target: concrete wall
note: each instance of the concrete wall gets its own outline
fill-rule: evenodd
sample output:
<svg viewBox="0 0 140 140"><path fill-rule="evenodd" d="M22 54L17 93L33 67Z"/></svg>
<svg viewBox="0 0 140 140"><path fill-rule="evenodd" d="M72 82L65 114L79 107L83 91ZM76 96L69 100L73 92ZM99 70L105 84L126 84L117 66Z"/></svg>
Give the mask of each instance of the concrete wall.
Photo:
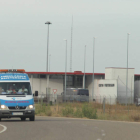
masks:
<svg viewBox="0 0 140 140"><path fill-rule="evenodd" d="M106 68L105 71L105 79L117 79L118 84L117 93L118 101L121 103L126 103L126 71L127 69L123 68L125 69L121 68ZM134 69L128 69L128 82L127 95L127 103L133 103L134 95Z"/></svg>
<svg viewBox="0 0 140 140"><path fill-rule="evenodd" d="M140 98L140 80L136 81L135 80L134 87L134 100L136 98Z"/></svg>
<svg viewBox="0 0 140 140"><path fill-rule="evenodd" d="M92 78L93 76L92 75L88 75L87 77L86 75L86 84L85 82L86 88L88 88L90 96L92 96ZM104 79L104 75L95 75L94 77L94 81L96 79Z"/></svg>
<svg viewBox="0 0 140 140"><path fill-rule="evenodd" d="M35 93L36 90L37 92L38 90L39 94L43 94L42 93L46 95L47 81L47 79L45 78L32 78L34 79L30 78L32 88L32 92ZM53 94L53 89L57 89L57 94L60 95L63 91L63 79L49 79L49 82L50 94Z"/></svg>
<svg viewBox="0 0 140 140"><path fill-rule="evenodd" d="M106 99L106 103L113 104L117 103L116 102L117 92L117 80L109 80L99 79L95 79L94 82L94 98L96 101L97 102L102 103L103 98L105 97ZM93 87L92 83L93 85L92 80L92 76L88 76L87 79L86 86L88 87L89 93L90 98L92 99L92 85ZM114 86L112 87L105 87L105 84L114 84ZM103 84L103 87L99 87L99 84Z"/></svg>

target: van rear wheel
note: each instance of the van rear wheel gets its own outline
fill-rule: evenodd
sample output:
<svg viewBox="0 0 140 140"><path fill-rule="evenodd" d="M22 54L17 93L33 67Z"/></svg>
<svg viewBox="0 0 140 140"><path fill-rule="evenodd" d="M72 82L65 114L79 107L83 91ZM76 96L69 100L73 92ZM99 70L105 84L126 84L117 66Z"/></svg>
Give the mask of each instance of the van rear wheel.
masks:
<svg viewBox="0 0 140 140"><path fill-rule="evenodd" d="M30 121L35 121L35 116L31 116L33 117L30 117Z"/></svg>

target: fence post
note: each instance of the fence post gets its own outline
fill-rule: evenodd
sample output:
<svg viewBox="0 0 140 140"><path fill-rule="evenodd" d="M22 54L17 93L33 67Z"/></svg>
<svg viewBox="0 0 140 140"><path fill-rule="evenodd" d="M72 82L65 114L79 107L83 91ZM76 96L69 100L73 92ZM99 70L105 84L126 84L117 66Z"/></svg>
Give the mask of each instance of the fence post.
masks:
<svg viewBox="0 0 140 140"><path fill-rule="evenodd" d="M59 112L59 101L58 103L58 114Z"/></svg>
<svg viewBox="0 0 140 140"><path fill-rule="evenodd" d="M100 95L100 104L102 104L102 99ZM101 105L101 107L102 107L102 106Z"/></svg>
<svg viewBox="0 0 140 140"><path fill-rule="evenodd" d="M109 94L110 98L110 106L111 104L111 96Z"/></svg>
<svg viewBox="0 0 140 140"><path fill-rule="evenodd" d="M128 108L128 116L129 114L129 109L130 101L129 99ZM127 101L128 101L128 100L127 99Z"/></svg>
<svg viewBox="0 0 140 140"><path fill-rule="evenodd" d="M103 103L103 113L105 113L105 98L104 96Z"/></svg>
<svg viewBox="0 0 140 140"><path fill-rule="evenodd" d="M95 95L96 98L95 101L97 104L97 96Z"/></svg>
<svg viewBox="0 0 140 140"><path fill-rule="evenodd" d="M41 98L41 105L43 105L43 98L42 97L43 93L42 91Z"/></svg>
<svg viewBox="0 0 140 140"><path fill-rule="evenodd" d="M116 113L117 101L117 96L113 95L115 96L115 113Z"/></svg>

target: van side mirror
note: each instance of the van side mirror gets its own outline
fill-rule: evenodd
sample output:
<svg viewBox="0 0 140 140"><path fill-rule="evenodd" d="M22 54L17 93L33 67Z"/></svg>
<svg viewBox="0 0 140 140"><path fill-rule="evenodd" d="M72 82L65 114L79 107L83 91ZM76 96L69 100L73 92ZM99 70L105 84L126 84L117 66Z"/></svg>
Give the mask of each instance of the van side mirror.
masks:
<svg viewBox="0 0 140 140"><path fill-rule="evenodd" d="M38 91L35 91L35 96L38 96Z"/></svg>

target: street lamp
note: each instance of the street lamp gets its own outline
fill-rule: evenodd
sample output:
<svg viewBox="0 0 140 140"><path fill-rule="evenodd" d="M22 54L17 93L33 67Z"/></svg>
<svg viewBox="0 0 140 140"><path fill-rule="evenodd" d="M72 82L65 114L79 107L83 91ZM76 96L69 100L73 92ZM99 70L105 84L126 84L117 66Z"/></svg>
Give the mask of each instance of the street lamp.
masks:
<svg viewBox="0 0 140 140"><path fill-rule="evenodd" d="M51 53L49 56L49 73L50 71L50 65L51 57Z"/></svg>
<svg viewBox="0 0 140 140"><path fill-rule="evenodd" d="M44 23L47 24L48 24L48 29L47 42L47 59L46 68L46 72L48 72L48 61L49 47L49 25L53 23L50 22L48 21ZM47 83L46 96L47 98L47 94L49 93L48 87L49 89L49 75L47 75Z"/></svg>
<svg viewBox="0 0 140 140"><path fill-rule="evenodd" d="M85 71L86 59L86 46L85 44L85 48L84 59L84 87L83 87L85 90Z"/></svg>
<svg viewBox="0 0 140 140"><path fill-rule="evenodd" d="M66 40L66 47L65 60L65 94L64 94L66 98L66 86L67 80L66 82L67 79L66 78L67 74L66 76L67 68L67 39L64 39L65 42Z"/></svg>
<svg viewBox="0 0 140 140"><path fill-rule="evenodd" d="M92 85L92 99L93 101L94 91L94 57L95 45L95 36L93 39L93 72Z"/></svg>
<svg viewBox="0 0 140 140"><path fill-rule="evenodd" d="M46 72L48 72L48 60L49 48L49 25L53 23L50 22L48 21L44 23L47 24L48 24L48 29L47 42L47 61L46 68Z"/></svg>
<svg viewBox="0 0 140 140"><path fill-rule="evenodd" d="M127 33L127 64L126 77L126 107L127 105L127 94L128 82L128 51L129 41L129 37L130 33Z"/></svg>

